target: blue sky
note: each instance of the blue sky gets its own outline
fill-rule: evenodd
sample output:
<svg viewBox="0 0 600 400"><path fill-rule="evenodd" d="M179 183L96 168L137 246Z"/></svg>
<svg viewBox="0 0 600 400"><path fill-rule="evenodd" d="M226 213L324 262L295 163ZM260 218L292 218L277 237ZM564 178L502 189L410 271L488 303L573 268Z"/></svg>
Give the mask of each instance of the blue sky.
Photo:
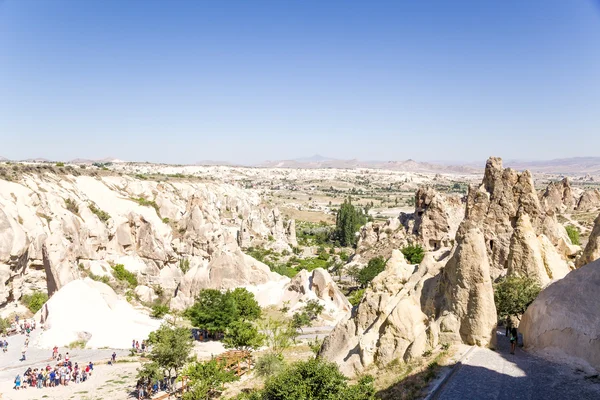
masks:
<svg viewBox="0 0 600 400"><path fill-rule="evenodd" d="M600 156L600 3L592 0L464 1L274 1L31 0L0 0L0 155L13 159L44 157L55 160L114 157L128 160L185 163L208 159L250 163L307 156L317 153L337 158L359 158L365 160L483 160L491 155L532 160L579 156Z"/></svg>

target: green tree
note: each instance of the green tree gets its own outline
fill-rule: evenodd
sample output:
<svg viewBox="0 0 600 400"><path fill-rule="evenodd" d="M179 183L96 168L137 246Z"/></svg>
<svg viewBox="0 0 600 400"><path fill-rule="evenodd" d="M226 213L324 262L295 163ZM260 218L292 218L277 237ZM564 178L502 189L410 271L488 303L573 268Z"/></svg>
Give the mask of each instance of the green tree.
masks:
<svg viewBox="0 0 600 400"><path fill-rule="evenodd" d="M252 323L245 321L235 321L227 328L223 343L226 348L234 348L240 350L253 350L263 345L264 339L263 335L259 333L256 327Z"/></svg>
<svg viewBox="0 0 600 400"><path fill-rule="evenodd" d="M317 318L323 312L325 307L317 300L309 300L306 305L304 309L310 320L313 320Z"/></svg>
<svg viewBox="0 0 600 400"><path fill-rule="evenodd" d="M411 245L404 247L401 251L405 257L408 262L412 264L420 264L424 257L424 250L420 245L416 244L417 245Z"/></svg>
<svg viewBox="0 0 600 400"><path fill-rule="evenodd" d="M272 376L282 371L285 367L285 363L282 356L278 354L272 353L266 353L257 359L255 367L255 370L258 376L263 377L267 377Z"/></svg>
<svg viewBox="0 0 600 400"><path fill-rule="evenodd" d="M36 291L30 294L24 295L21 298L22 303L34 314L38 312L48 300L48 295L45 293L40 291Z"/></svg>
<svg viewBox="0 0 600 400"><path fill-rule="evenodd" d="M289 368L267 380L262 395L262 400L307 400L314 399L343 400L374 400L374 390L371 378L362 378L358 385L349 386L346 378L339 370L338 366L334 363L327 362L320 359L311 359L311 360L294 363Z"/></svg>
<svg viewBox="0 0 600 400"><path fill-rule="evenodd" d="M298 329L302 329L302 328L310 325L311 324L311 320L307 313L304 311L300 312L296 312L293 314L291 324L293 328Z"/></svg>
<svg viewBox="0 0 600 400"><path fill-rule="evenodd" d="M159 329L151 333L148 341L151 345L151 349L148 356L150 360L160 366L165 376L172 377L176 377L185 364L188 362L193 345L190 329L184 328L172 328L163 324Z"/></svg>
<svg viewBox="0 0 600 400"><path fill-rule="evenodd" d="M540 292L541 288L539 284L536 280L526 277L522 277L515 275L500 278L500 280L494 285L494 297L497 311L499 318L505 318L508 316L514 316L518 318L524 313L529 305L533 302Z"/></svg>
<svg viewBox="0 0 600 400"><path fill-rule="evenodd" d="M350 198L348 198L343 203L337 213L336 218L336 227L334 233L336 238L343 247L355 246L357 238L356 234L362 225L366 223L367 218L365 213L361 210L352 205Z"/></svg>
<svg viewBox="0 0 600 400"><path fill-rule="evenodd" d="M188 391L183 393L183 400L208 400L212 398L219 397L220 393L224 390L224 384L235 381L239 379L232 371L227 371L222 364L213 359L205 362L193 362L188 364L183 371L182 375L188 377Z"/></svg>
<svg viewBox="0 0 600 400"><path fill-rule="evenodd" d="M348 298L349 302L354 306L356 306L359 304L363 297L365 290L366 289L361 289L354 291Z"/></svg>
<svg viewBox="0 0 600 400"><path fill-rule="evenodd" d="M168 305L164 304L159 303L161 302L157 302L152 305L152 308L151 317L156 318L161 318L168 314L170 310Z"/></svg>
<svg viewBox="0 0 600 400"><path fill-rule="evenodd" d="M7 329L11 327L11 323L9 319L7 318L0 318L0 334L5 334L7 330Z"/></svg>
<svg viewBox="0 0 600 400"><path fill-rule="evenodd" d="M579 230L575 227L571 225L567 225L565 228L570 239L573 245L580 245L580 235Z"/></svg>
<svg viewBox="0 0 600 400"><path fill-rule="evenodd" d="M185 316L189 318L194 326L199 327L216 332L224 332L231 323L237 319L237 310L235 302L232 296L228 296L220 291L215 289L203 289L200 292L193 306L186 310Z"/></svg>
<svg viewBox="0 0 600 400"><path fill-rule="evenodd" d="M274 354L281 356L286 349L290 347L295 339L298 335L297 331L290 322L284 321L270 317L259 322L260 331L263 333L265 339L265 343Z"/></svg>
<svg viewBox="0 0 600 400"><path fill-rule="evenodd" d="M254 294L250 292L245 288L235 288L230 294L236 306L237 314L241 319L249 321L253 321L259 319L261 315L261 309L258 303L255 298Z"/></svg>
<svg viewBox="0 0 600 400"><path fill-rule="evenodd" d="M385 270L386 260L382 256L378 256L369 260L368 265L359 271L358 276L358 281L362 287L366 287L378 274Z"/></svg>

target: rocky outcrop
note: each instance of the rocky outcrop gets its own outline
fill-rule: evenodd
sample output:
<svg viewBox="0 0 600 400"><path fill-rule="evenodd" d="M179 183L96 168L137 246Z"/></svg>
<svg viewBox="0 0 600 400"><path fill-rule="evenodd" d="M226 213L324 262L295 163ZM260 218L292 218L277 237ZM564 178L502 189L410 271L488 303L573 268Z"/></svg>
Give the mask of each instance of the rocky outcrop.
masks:
<svg viewBox="0 0 600 400"><path fill-rule="evenodd" d="M443 247L450 248L454 245L454 240L459 224L464 219L465 208L460 198L453 196L444 196L431 187L427 187L418 189L415 196L415 201L414 224L412 228L412 232L419 240L425 249L434 251Z"/></svg>
<svg viewBox="0 0 600 400"><path fill-rule="evenodd" d="M588 190L583 193L577 202L576 211L581 212L586 212L595 211L600 209L600 189L594 189L592 190Z"/></svg>
<svg viewBox="0 0 600 400"><path fill-rule="evenodd" d="M557 361L574 363L587 368L593 368L600 373L600 314L597 309L600 302L600 261L596 261L572 272L563 279L545 288L528 308L522 318L519 329L523 336L525 348L540 355Z"/></svg>
<svg viewBox="0 0 600 400"><path fill-rule="evenodd" d="M472 345L487 346L495 341L495 328L497 321L497 316L493 293L492 281L490 275L490 268L483 233L472 221L465 221L461 226L457 239L457 246L453 255L444 268L441 283L443 290L443 298L441 306L440 335L446 342L455 342L459 341Z"/></svg>
<svg viewBox="0 0 600 400"><path fill-rule="evenodd" d="M577 261L577 266L580 267L588 264L600 258L600 213L595 220L593 229L589 237L588 242L581 256Z"/></svg>
<svg viewBox="0 0 600 400"><path fill-rule="evenodd" d="M403 247L408 243L406 233L398 218L390 218L384 222L369 222L360 228L358 240L356 254L353 258L354 263L358 262L362 265L372 258L381 256L387 259L391 256L393 250L399 248ZM358 261L365 260L364 263Z"/></svg>
<svg viewBox="0 0 600 400"><path fill-rule="evenodd" d="M346 375L355 375L374 363L385 365L396 359L407 361L436 346L440 340L447 342L460 342L487 346L494 340L493 331L496 321L496 313L483 233L472 223L465 220L458 231L456 248L442 274L441 270L447 260L437 261L430 252L418 267L410 266L398 250L394 251L384 271L372 281L362 300L350 318L341 321L324 341L319 355L337 363Z"/></svg>
<svg viewBox="0 0 600 400"><path fill-rule="evenodd" d="M527 171L519 173L509 168L503 169L501 159L492 157L488 160L482 184L477 188L471 187L467 198L466 217L479 225L483 233L490 262L492 279L505 274L508 269L534 275L543 283L564 276L567 259L577 252L578 248L573 246L564 228L556 220L555 209L560 208L557 203L564 204L565 200L570 205L571 192L569 183L566 179L559 184L551 184L542 198L547 211L541 205L534 186L531 174ZM547 246L549 241L556 249ZM545 249L545 254L541 253L541 248ZM549 262L557 265L543 264Z"/></svg>
<svg viewBox="0 0 600 400"><path fill-rule="evenodd" d="M0 180L0 305L17 300L24 294L37 290L55 292L71 281L91 273L98 276L110 276L110 265L120 264L137 275L139 283L144 286L161 285L168 295L173 295L185 276L179 265L184 262L197 266L210 266L207 279L214 279L213 287L230 287L264 281L270 270L242 253L237 239L244 223L253 228L249 243L267 243L273 247L288 249L295 243L295 229L293 221L284 221L278 210L265 207L256 192L231 185L184 181L162 182L108 174L101 177L31 173L23 175L19 181ZM192 282L205 282L193 277L184 286ZM189 289L190 294L203 287Z"/></svg>
<svg viewBox="0 0 600 400"><path fill-rule="evenodd" d="M568 178L565 178L558 182L551 182L542 195L540 201L543 211L560 212L573 210L576 204L576 198L574 194L569 181Z"/></svg>

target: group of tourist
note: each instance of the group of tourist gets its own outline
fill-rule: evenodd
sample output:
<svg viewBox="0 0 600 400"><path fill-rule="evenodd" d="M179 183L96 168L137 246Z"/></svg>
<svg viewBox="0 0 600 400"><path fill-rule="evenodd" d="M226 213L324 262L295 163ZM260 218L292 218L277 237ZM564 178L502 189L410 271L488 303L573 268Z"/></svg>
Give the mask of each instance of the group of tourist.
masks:
<svg viewBox="0 0 600 400"><path fill-rule="evenodd" d="M143 353L145 353L147 349L147 345L145 340L142 341L140 346L140 342L133 339L132 342L132 350L139 353L140 351Z"/></svg>
<svg viewBox="0 0 600 400"><path fill-rule="evenodd" d="M31 367L26 370L22 377L20 374L16 376L14 383L14 390L26 389L28 387L35 387L40 389L44 387L67 386L72 382L77 384L86 381L92 374L94 365L91 361L84 367L80 367L77 362L73 364L68 358L68 352L64 361L57 363L55 367L51 367L49 363L46 367L32 369Z"/></svg>

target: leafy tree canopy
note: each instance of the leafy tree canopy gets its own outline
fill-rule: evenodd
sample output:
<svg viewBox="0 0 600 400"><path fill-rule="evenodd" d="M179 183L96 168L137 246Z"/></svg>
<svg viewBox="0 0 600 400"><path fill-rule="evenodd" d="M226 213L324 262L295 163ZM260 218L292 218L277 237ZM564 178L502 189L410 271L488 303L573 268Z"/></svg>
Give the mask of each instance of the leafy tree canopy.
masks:
<svg viewBox="0 0 600 400"><path fill-rule="evenodd" d="M245 321L235 321L227 328L225 336L223 340L224 346L227 348L234 348L240 350L253 350L263 345L264 339L263 335L259 333L256 327L252 323Z"/></svg>
<svg viewBox="0 0 600 400"><path fill-rule="evenodd" d="M369 261L367 266L360 270L358 274L358 281L362 287L366 287L375 277L385 269L386 264L386 260L381 256L373 258Z"/></svg>
<svg viewBox="0 0 600 400"><path fill-rule="evenodd" d="M412 264L420 264L424 257L424 251L421 246L417 244L418 245L410 245L401 249L401 251L405 257L408 262Z"/></svg>
<svg viewBox="0 0 600 400"><path fill-rule="evenodd" d="M189 379L187 387L190 389L183 394L183 400L204 400L218 397L224 388L224 384L235 381L239 379L232 371L227 371L224 366L215 360L211 360L206 362L193 362L187 365L182 374Z"/></svg>
<svg viewBox="0 0 600 400"><path fill-rule="evenodd" d="M518 318L524 313L529 305L533 302L540 292L541 288L539 284L536 280L526 277L522 277L514 275L502 278L499 282L494 285L494 297L497 311L499 318L505 318L508 316L514 316Z"/></svg>
<svg viewBox="0 0 600 400"><path fill-rule="evenodd" d="M356 235L361 226L367 222L367 215L361 210L352 205L350 200L348 197L340 207L336 215L336 227L334 233L336 238L342 246L347 247L356 245L357 238Z"/></svg>
<svg viewBox="0 0 600 400"><path fill-rule="evenodd" d="M190 330L186 328L172 328L164 324L158 329L150 334L148 342L152 345L148 357L153 362L160 366L167 376L171 377L177 375L189 359L193 344Z"/></svg>

